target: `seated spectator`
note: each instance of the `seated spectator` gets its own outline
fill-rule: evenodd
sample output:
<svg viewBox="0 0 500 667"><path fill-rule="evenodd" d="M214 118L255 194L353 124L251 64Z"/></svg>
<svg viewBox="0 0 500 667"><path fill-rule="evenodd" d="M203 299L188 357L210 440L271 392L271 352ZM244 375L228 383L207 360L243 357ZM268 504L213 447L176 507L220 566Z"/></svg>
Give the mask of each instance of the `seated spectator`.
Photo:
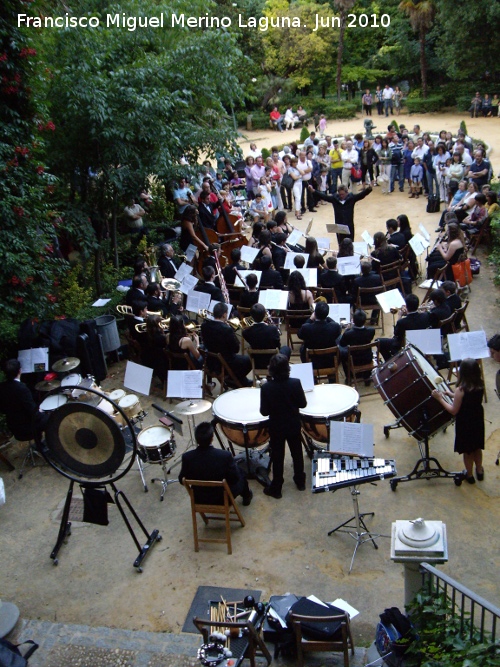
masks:
<svg viewBox="0 0 500 667"><path fill-rule="evenodd" d="M257 192L254 199L252 201L249 210L255 221L263 220L266 224L269 218L268 209L261 193Z"/></svg>
<svg viewBox="0 0 500 667"><path fill-rule="evenodd" d="M488 217L488 210L486 207L486 202L487 200L484 194L480 193L475 195L475 203L469 215L464 219L460 225L461 229L470 234L477 233Z"/></svg>
<svg viewBox="0 0 500 667"><path fill-rule="evenodd" d="M283 132L283 128L282 123L283 120L281 115L276 105L270 113L270 119L273 126L277 128L280 132Z"/></svg>
<svg viewBox="0 0 500 667"><path fill-rule="evenodd" d="M294 113L290 105L285 112L284 121L287 130L294 129L295 125L299 122L298 116Z"/></svg>

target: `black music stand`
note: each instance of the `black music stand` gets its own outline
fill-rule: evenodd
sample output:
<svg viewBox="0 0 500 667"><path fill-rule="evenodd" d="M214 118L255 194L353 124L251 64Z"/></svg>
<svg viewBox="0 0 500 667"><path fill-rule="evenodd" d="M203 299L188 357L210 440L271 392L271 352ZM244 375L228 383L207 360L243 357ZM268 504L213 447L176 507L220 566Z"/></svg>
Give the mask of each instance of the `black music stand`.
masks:
<svg viewBox="0 0 500 667"><path fill-rule="evenodd" d="M416 463L412 471L407 475L400 477L395 477L390 480L391 491L395 492L399 482L413 481L422 479L453 478L456 486L460 486L463 480L463 476L461 472L451 472L444 469L436 458L430 456L429 447L429 439L430 433L428 413L424 406L421 411L422 415L421 421L418 428L424 435L424 439L418 441L421 457Z"/></svg>

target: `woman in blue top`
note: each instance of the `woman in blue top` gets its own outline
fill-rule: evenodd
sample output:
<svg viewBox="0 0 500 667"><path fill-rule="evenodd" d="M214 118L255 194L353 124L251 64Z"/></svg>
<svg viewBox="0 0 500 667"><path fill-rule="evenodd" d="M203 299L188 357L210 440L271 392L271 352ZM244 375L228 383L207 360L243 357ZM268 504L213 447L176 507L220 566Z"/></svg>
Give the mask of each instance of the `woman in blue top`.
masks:
<svg viewBox="0 0 500 667"><path fill-rule="evenodd" d="M413 140L408 140L407 144L403 151L404 167L404 178L407 182L411 189L411 169L414 163L412 156L412 153L415 147Z"/></svg>

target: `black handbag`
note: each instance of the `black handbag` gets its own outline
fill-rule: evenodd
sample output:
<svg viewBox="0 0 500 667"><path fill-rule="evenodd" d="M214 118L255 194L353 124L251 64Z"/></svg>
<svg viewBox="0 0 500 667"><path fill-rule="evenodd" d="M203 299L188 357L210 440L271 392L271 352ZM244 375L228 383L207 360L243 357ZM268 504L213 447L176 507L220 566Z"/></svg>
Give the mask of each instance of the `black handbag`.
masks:
<svg viewBox="0 0 500 667"><path fill-rule="evenodd" d="M285 173L282 178L281 184L284 188L289 189L293 189L294 184L294 180L290 174L286 173Z"/></svg>
<svg viewBox="0 0 500 667"><path fill-rule="evenodd" d="M428 199L427 205L426 212L431 213L439 212L440 210L440 200L439 196L435 195L430 195Z"/></svg>

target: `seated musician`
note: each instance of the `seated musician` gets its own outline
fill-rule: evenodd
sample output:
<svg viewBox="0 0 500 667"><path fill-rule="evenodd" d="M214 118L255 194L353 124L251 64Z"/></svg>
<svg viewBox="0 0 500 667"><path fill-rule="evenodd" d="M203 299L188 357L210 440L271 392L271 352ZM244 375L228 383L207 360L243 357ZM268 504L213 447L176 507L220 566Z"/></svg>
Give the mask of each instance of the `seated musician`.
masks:
<svg viewBox="0 0 500 667"><path fill-rule="evenodd" d="M398 221L395 219L390 219L386 221L387 235L387 240L389 244L394 246L398 248L398 250L402 250L407 244L406 238L402 232L398 231Z"/></svg>
<svg viewBox="0 0 500 667"><path fill-rule="evenodd" d="M260 284L260 289L277 289L281 290L283 287L283 280L280 272L272 268L272 260L270 256L265 255L261 257L260 264L262 272Z"/></svg>
<svg viewBox="0 0 500 667"><path fill-rule="evenodd" d="M378 272L374 271L372 267L372 263L368 260L364 260L360 262L361 270L361 275L354 278L352 285L352 297L353 303L356 303L359 292L359 288L365 288L382 287L382 280ZM363 305L372 306L370 324L376 325L378 322L380 314L380 308L375 295L369 295L363 294Z"/></svg>
<svg viewBox="0 0 500 667"><path fill-rule="evenodd" d="M274 244L276 241L276 234L279 233L278 225L274 219L272 219L268 221L266 225L266 229L270 232L271 236L271 240Z"/></svg>
<svg viewBox="0 0 500 667"><path fill-rule="evenodd" d="M429 328L429 316L428 312L418 312L419 303L419 299L417 295L411 294L405 298L405 306L400 309L398 320L394 328L394 333L393 338L379 338L379 348L384 361L386 361L396 354L401 349L405 343L405 338L407 330L421 330Z"/></svg>
<svg viewBox="0 0 500 667"><path fill-rule="evenodd" d="M202 481L226 481L234 497L242 496L244 506L250 505L253 495L246 478L234 461L233 457L229 451L214 448L212 444L214 436L214 428L210 422L202 422L195 428L195 437L197 444L197 449L183 453L179 480L182 484L183 479ZM222 494L219 489L203 488L197 488L194 492L196 502L202 504L223 504Z"/></svg>
<svg viewBox="0 0 500 667"><path fill-rule="evenodd" d="M138 324L145 322L148 315L147 305L147 301L145 300L138 300L133 302L132 307L133 315L131 318L127 318L129 332L132 338L137 341L142 345L144 340L144 335L137 331L135 327Z"/></svg>
<svg viewBox="0 0 500 667"><path fill-rule="evenodd" d="M5 372L6 380L0 384L0 411L6 415L7 426L17 440L22 441L34 439L38 447L42 440L42 435L51 413L44 413L39 410L28 387L21 380L21 363L16 359L9 359L5 365Z"/></svg>
<svg viewBox="0 0 500 667"><path fill-rule="evenodd" d="M212 300L222 302L225 300L221 289L214 284L215 272L214 266L207 265L202 268L203 281L197 284L194 290L197 291L210 294Z"/></svg>
<svg viewBox="0 0 500 667"><path fill-rule="evenodd" d="M180 248L185 252L190 244L196 245L199 250L204 252L209 250L209 244L202 239L202 232L199 227L198 214L198 209L194 206L189 205L185 208L181 218L181 234L179 242Z"/></svg>
<svg viewBox="0 0 500 667"><path fill-rule="evenodd" d="M390 245L382 232L376 232L374 236L374 244L375 248L370 255L379 261L372 261L374 271L381 271L388 265L402 260L401 255L398 248L393 245ZM400 269L397 268L384 274L384 280L391 280L399 275L400 273L405 293L407 294L411 293L411 280L408 276L402 275Z"/></svg>
<svg viewBox="0 0 500 667"><path fill-rule="evenodd" d="M332 256L326 259L326 270L321 272L318 279L319 285L321 287L330 289L334 288L338 303L350 303L351 299L347 292L344 279L337 270L337 258Z"/></svg>
<svg viewBox="0 0 500 667"><path fill-rule="evenodd" d="M133 302L139 300L145 300L145 293L148 283L146 277L141 275L136 275L132 280L132 284L131 288L127 291L126 295L125 300L126 305L132 306Z"/></svg>
<svg viewBox="0 0 500 667"><path fill-rule="evenodd" d="M288 285L289 296L288 297L288 310L313 310L314 302L311 291L307 289L303 275L297 271L293 271L290 275ZM296 259L301 256L298 256L293 259Z"/></svg>
<svg viewBox="0 0 500 667"><path fill-rule="evenodd" d="M240 301L239 305L243 308L250 308L258 302L259 296L259 290L257 289L258 279L256 274L252 273L247 275L245 281L248 288L243 291L240 296Z"/></svg>
<svg viewBox="0 0 500 667"><path fill-rule="evenodd" d="M446 300L446 293L441 289L433 289L429 296L429 300L433 302L434 306L429 312L429 324L430 328L439 328L441 321L447 319L451 314L451 310ZM445 335L450 332L441 332Z"/></svg>
<svg viewBox="0 0 500 667"><path fill-rule="evenodd" d="M157 315L148 315L146 322L146 334L140 334L141 338L141 355L141 363L146 366L153 369L153 374L163 381L167 378L168 366L166 357L164 353L167 343L166 333L160 325L161 321L161 317Z"/></svg>
<svg viewBox="0 0 500 667"><path fill-rule="evenodd" d="M251 386L252 382L246 378L251 369L251 362L249 356L238 354L240 347L240 343L236 335L233 330L227 322L228 316L228 305L225 303L217 303L214 307L213 314L214 320L205 320L201 326L201 334L205 348L210 352L215 353L220 353L229 365L241 384L244 386ZM208 369L216 372L220 371L209 357L207 363Z"/></svg>
<svg viewBox="0 0 500 667"><path fill-rule="evenodd" d="M296 269L303 269L305 266L305 259L303 255L296 255L293 259L293 263Z"/></svg>
<svg viewBox="0 0 500 667"><path fill-rule="evenodd" d="M338 342L339 351L345 373L347 373L348 346L356 346L371 343L375 335L375 328L365 326L367 315L363 310L358 309L354 312L352 325L348 325ZM373 357L371 349L364 351L356 352L353 356L354 363L357 365L369 364ZM365 382L369 384L369 378L370 374L367 370Z"/></svg>
<svg viewBox="0 0 500 667"><path fill-rule="evenodd" d="M457 285L455 281L447 280L441 283L440 288L445 292L446 298L446 303L449 307L451 312L453 312L462 307L462 302L458 294L456 293Z"/></svg>
<svg viewBox="0 0 500 667"><path fill-rule="evenodd" d="M306 323L302 325L297 335L303 342L300 351L300 356L303 363L306 361L306 349L323 349L335 346L341 334L341 329L340 325L329 317L329 308L326 302L319 301L315 306L314 312ZM318 368L325 367L330 368L333 364L333 357L327 356L313 361L313 367Z"/></svg>
<svg viewBox="0 0 500 667"><path fill-rule="evenodd" d="M160 257L158 260L158 266L160 270L161 275L165 278L174 278L177 271L177 267L174 261L174 251L173 247L169 244L163 244L160 249Z"/></svg>
<svg viewBox="0 0 500 667"><path fill-rule="evenodd" d="M164 318L169 314L170 310L168 302L161 298L161 294L160 285L157 283L150 283L146 289L147 307L149 312L160 312Z"/></svg>
<svg viewBox="0 0 500 667"><path fill-rule="evenodd" d="M241 256L241 252L240 248L233 248L231 251L231 263L226 266L222 271L223 276L226 284L229 285L234 285L236 281L236 270L240 271L245 269L240 263Z"/></svg>
<svg viewBox="0 0 500 667"><path fill-rule="evenodd" d="M199 349L199 337L195 331L191 335L187 332L182 315L172 315L170 319L168 346L169 351L177 354L184 353L188 353L192 360L198 368L202 368L203 364L203 358ZM187 370L188 366L187 361L180 359L173 359L173 370Z"/></svg>
<svg viewBox="0 0 500 667"><path fill-rule="evenodd" d="M278 270L283 269L285 264L287 252L289 251L286 245L286 234L282 232L277 232L274 239L274 244L272 250L272 260L274 267Z"/></svg>
<svg viewBox="0 0 500 667"><path fill-rule="evenodd" d="M279 329L275 325L264 322L266 311L265 307L261 303L256 303L251 308L250 315L254 322L252 326L244 330L242 335L252 350L269 349L280 349L281 346ZM256 360L256 364L259 369L267 368L270 360L273 355L268 355L264 356L259 356Z"/></svg>
<svg viewBox="0 0 500 667"><path fill-rule="evenodd" d="M200 223L206 228L216 230L217 221L217 217L214 212L214 204L210 200L210 193L204 190L202 190L199 196L199 215Z"/></svg>

